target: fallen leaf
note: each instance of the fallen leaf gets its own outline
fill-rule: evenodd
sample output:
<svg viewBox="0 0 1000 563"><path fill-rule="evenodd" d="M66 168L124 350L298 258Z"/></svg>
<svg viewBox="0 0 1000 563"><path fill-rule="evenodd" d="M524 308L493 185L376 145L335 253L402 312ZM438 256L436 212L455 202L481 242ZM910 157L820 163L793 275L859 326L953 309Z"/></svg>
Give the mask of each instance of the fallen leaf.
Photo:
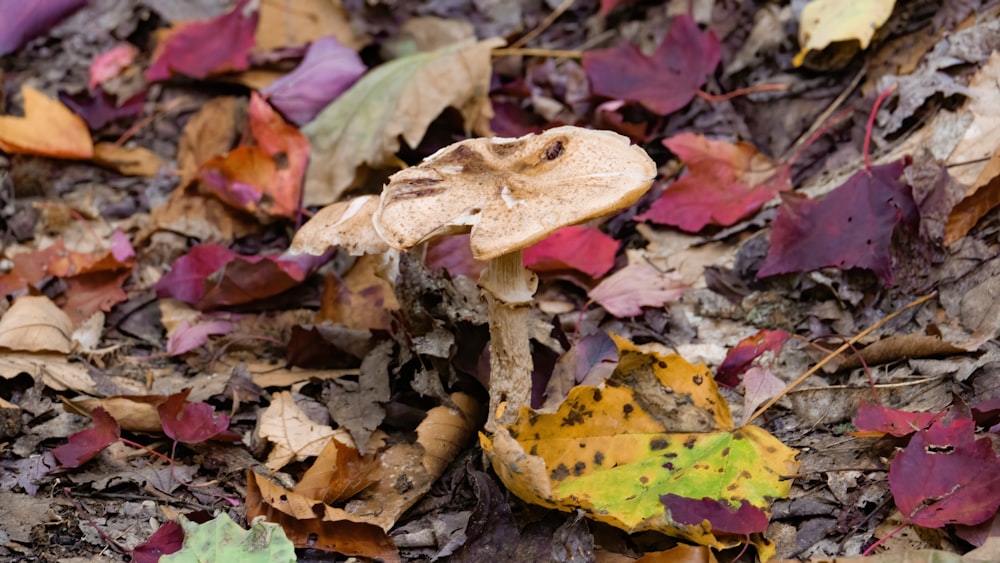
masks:
<svg viewBox="0 0 1000 563"><path fill-rule="evenodd" d="M916 431L907 446L892 459L889 471L889 483L896 505L910 523L923 527L936 528L949 524L975 525L988 519L1000 508L1000 456L994 450L990 438L975 438L975 423L971 417L960 414L953 408L951 416L933 422L928 429Z"/></svg>
<svg viewBox="0 0 1000 563"><path fill-rule="evenodd" d="M250 530L245 530L233 521L227 513L223 511L211 520L200 524L191 521L183 515L178 516L183 532L183 542L180 551L160 556L159 563L199 563L203 561L238 561L250 563L295 563L297 559L293 544L285 535L281 527L276 524L259 521L252 522Z"/></svg>
<svg viewBox="0 0 1000 563"><path fill-rule="evenodd" d="M73 95L63 92L59 93L59 100L74 113L83 119L91 131L96 131L115 121L139 115L144 111L146 100L146 90L140 91L127 100L119 102L115 96L106 92L102 89L92 92L86 91Z"/></svg>
<svg viewBox="0 0 1000 563"><path fill-rule="evenodd" d="M854 173L846 182L817 201L787 194L773 224L767 257L757 274L758 278L787 273L812 271L827 267L840 269L861 268L871 270L888 285L892 283L890 248L893 233L900 222L916 227L919 221L919 213L910 187L901 181L901 175L909 163L908 158Z"/></svg>
<svg viewBox="0 0 1000 563"><path fill-rule="evenodd" d="M386 444L386 434L378 432L372 435L364 449L368 453L362 454L352 442L345 440L347 436L337 435L333 436L296 485L292 491L307 498L321 501L327 504L334 504L345 501L372 484L380 478L381 463L378 455Z"/></svg>
<svg viewBox="0 0 1000 563"><path fill-rule="evenodd" d="M56 391L63 391L70 390L89 395L94 395L98 393L96 383L89 373L88 366L80 362L71 362L64 354L29 353L7 352L0 355L0 378L13 378L22 373L27 373L36 382L40 382L47 387Z"/></svg>
<svg viewBox="0 0 1000 563"><path fill-rule="evenodd" d="M570 389L578 385L598 386L612 374L618 363L618 349L613 339L601 330L582 338L557 360L544 392L545 401L540 409L546 411L556 408L565 398Z"/></svg>
<svg viewBox="0 0 1000 563"><path fill-rule="evenodd" d="M108 142L101 142L94 145L93 162L117 171L123 175L134 176L155 177L165 163L153 152L142 147L122 147Z"/></svg>
<svg viewBox="0 0 1000 563"><path fill-rule="evenodd" d="M753 366L747 370L743 378L744 399L742 424L746 424L758 406L785 390L787 384L776 376L770 369L759 366Z"/></svg>
<svg viewBox="0 0 1000 563"><path fill-rule="evenodd" d="M523 250L524 265L537 272L547 272L571 269L582 272L593 278L599 278L613 268L619 242L595 228L579 225L572 225L557 230L542 241Z"/></svg>
<svg viewBox="0 0 1000 563"><path fill-rule="evenodd" d="M6 312L0 318L0 346L10 350L26 352L57 352L67 354L72 350L71 336L73 329L72 320L48 298L44 296L23 295L18 297Z"/></svg>
<svg viewBox="0 0 1000 563"><path fill-rule="evenodd" d="M126 68L132 64L139 52L131 43L122 43L96 56L89 68L89 75L88 88L93 92L101 84L117 76Z"/></svg>
<svg viewBox="0 0 1000 563"><path fill-rule="evenodd" d="M427 242L425 261L431 269L442 268L454 276L461 275L477 281L487 262L475 260L473 257L470 244L471 235L466 233L445 237L439 237Z"/></svg>
<svg viewBox="0 0 1000 563"><path fill-rule="evenodd" d="M342 324L350 329L388 330L392 327L394 313L400 309L400 305L395 295L392 284L379 275L380 258L376 256L361 256L341 280L335 273L329 274L322 296L321 307L316 316L316 322L329 321Z"/></svg>
<svg viewBox="0 0 1000 563"><path fill-rule="evenodd" d="M40 4L22 2L18 0L0 0L0 11L4 16L0 21L0 57L12 53L33 38L42 34L57 23L75 12L87 4L87 0L54 0Z"/></svg>
<svg viewBox="0 0 1000 563"><path fill-rule="evenodd" d="M791 335L787 332L779 330L769 330L763 329L751 336L743 339L734 347L729 350L724 361L717 369L715 375L716 381L729 387L736 387L740 382L740 376L751 367L754 361L764 353L770 351L776 353L780 351Z"/></svg>
<svg viewBox="0 0 1000 563"><path fill-rule="evenodd" d="M240 441L240 435L228 431L229 423L229 417L215 412L214 408L205 403L199 402L191 403L186 400L192 389L188 388L181 392L169 396L157 406L157 412L160 418L164 434L175 441L187 444L197 444L208 440L229 441Z"/></svg>
<svg viewBox="0 0 1000 563"><path fill-rule="evenodd" d="M249 65L248 54L255 43L254 34L257 25L258 15L256 4L248 0L240 0L229 12L206 21L183 23L167 30L157 45L150 68L146 72L146 80L153 82L165 80L177 74L199 79L223 72L246 69Z"/></svg>
<svg viewBox="0 0 1000 563"><path fill-rule="evenodd" d="M343 45L332 35L314 41L301 62L292 72L278 79L265 88L261 92L276 109L290 121L298 125L302 125L314 119L321 110L342 94L362 76L367 70L359 55L352 49Z"/></svg>
<svg viewBox="0 0 1000 563"><path fill-rule="evenodd" d="M836 68L843 66L858 50L867 48L876 32L889 18L895 6L895 0L875 0L863 3L847 3L836 0L812 0L802 9L799 25L799 40L801 49L792 62L797 67L806 63L809 52L820 51L833 44L844 42L852 43L843 54L838 54L837 59L843 59L843 64L832 65Z"/></svg>
<svg viewBox="0 0 1000 563"><path fill-rule="evenodd" d="M167 397L163 395L131 395L125 396L119 395L100 398L78 398L71 401L63 399L64 408L69 412L75 412L88 415L98 408L105 410L117 421L121 429L131 432L154 433L161 433L163 428L157 408Z"/></svg>
<svg viewBox="0 0 1000 563"><path fill-rule="evenodd" d="M62 469L77 468L98 455L106 448L120 439L121 431L115 419L102 408L98 407L91 414L94 426L68 436L68 442L55 448L51 452L59 462Z"/></svg>
<svg viewBox="0 0 1000 563"><path fill-rule="evenodd" d="M182 548L184 537L183 529L178 523L170 521L163 524L151 535L147 541L135 547L132 552L132 563L158 563L162 556L177 552Z"/></svg>
<svg viewBox="0 0 1000 563"><path fill-rule="evenodd" d="M669 302L677 300L690 286L683 282L678 274L672 272L664 273L643 262L635 262L607 277L589 292L589 297L599 304L615 317L630 317L640 315L644 306L660 307Z"/></svg>
<svg viewBox="0 0 1000 563"><path fill-rule="evenodd" d="M859 434L863 436L875 436L880 437L886 434L898 437L904 437L926 428L939 419L943 417L945 413L913 412L893 409L880 405L874 405L863 400L859 405L857 414L854 419L854 424Z"/></svg>
<svg viewBox="0 0 1000 563"><path fill-rule="evenodd" d="M23 84L21 91L24 109L24 117L0 116L0 150L9 153L31 154L58 158L77 159L87 159L93 156L93 145L87 126L81 118L57 101L53 100L31 87Z"/></svg>
<svg viewBox="0 0 1000 563"><path fill-rule="evenodd" d="M479 439L497 474L512 492L527 502L565 511L582 509L592 518L632 533L651 529L715 548L734 547L746 538L715 530L714 522L683 523L673 519L660 500L662 490L698 502L706 497L736 511L746 504L764 512L772 500L787 496L791 483L783 477L796 472L795 452L757 426L734 428L727 406L707 368L690 365L679 356L644 352L626 340L618 338L621 359L613 376L601 387L577 386L554 414L538 413L524 406L510 428L500 427L491 439L482 434ZM756 534L752 540L762 560L767 560L775 547ZM734 517L726 516L719 524L735 529ZM694 512L689 505L684 514Z"/></svg>
<svg viewBox="0 0 1000 563"><path fill-rule="evenodd" d="M709 497L705 497L699 500L669 493L660 496L660 500L670 512L670 518L678 523L694 526L700 526L706 521L713 531L732 534L747 535L764 532L768 528L769 518L764 511L754 506L744 498L735 510L726 503L717 501Z"/></svg>
<svg viewBox="0 0 1000 563"><path fill-rule="evenodd" d="M952 244L966 235L976 223L993 209L1000 205L1000 148L991 157L974 182L966 192L962 200L953 207L948 216L945 231L945 244Z"/></svg>
<svg viewBox="0 0 1000 563"><path fill-rule="evenodd" d="M355 182L360 166L385 166L400 146L400 137L411 147L418 146L431 122L446 108L452 106L460 111L467 130L484 131L491 113L488 95L491 72L490 51L504 42L499 39L490 39L479 42L453 45L432 52L415 54L388 62L371 70L302 128L313 149L306 177L304 205L327 205L339 199Z"/></svg>
<svg viewBox="0 0 1000 563"><path fill-rule="evenodd" d="M342 44L353 49L359 49L364 46L363 40L356 35L349 20L349 15L340 0L296 0L295 9L289 9L281 3L261 2L259 9L259 22L255 33L256 41L256 50L262 51L304 45L332 35Z"/></svg>
<svg viewBox="0 0 1000 563"><path fill-rule="evenodd" d="M202 322L194 322L184 321L169 334L166 348L167 354L172 356L184 354L205 344L210 336L214 335L227 334L233 330L233 322L225 320L210 320Z"/></svg>
<svg viewBox="0 0 1000 563"><path fill-rule="evenodd" d="M319 455L323 450L331 437L338 433L330 426L313 423L302 409L296 405L291 393L284 391L273 396L270 406L260 415L257 431L259 437L274 444L265 464L271 470L278 470L294 460L299 461ZM342 429L339 433L348 434Z"/></svg>
<svg viewBox="0 0 1000 563"><path fill-rule="evenodd" d="M656 114L667 115L684 107L692 100L719 63L721 55L720 42L713 31L702 32L690 15L684 14L675 17L669 29L652 57L644 56L636 46L627 43L608 49L583 52L583 65L595 94L617 99L637 101Z"/></svg>
<svg viewBox="0 0 1000 563"><path fill-rule="evenodd" d="M682 133L663 141L664 145L677 155L688 168L687 174L669 186L647 211L635 217L638 221L649 220L655 223L672 225L689 232L697 232L708 225L729 226L752 215L780 192L791 189L790 168L785 164L778 164L759 152L752 144L742 142L733 144L721 141L714 141L692 133Z"/></svg>

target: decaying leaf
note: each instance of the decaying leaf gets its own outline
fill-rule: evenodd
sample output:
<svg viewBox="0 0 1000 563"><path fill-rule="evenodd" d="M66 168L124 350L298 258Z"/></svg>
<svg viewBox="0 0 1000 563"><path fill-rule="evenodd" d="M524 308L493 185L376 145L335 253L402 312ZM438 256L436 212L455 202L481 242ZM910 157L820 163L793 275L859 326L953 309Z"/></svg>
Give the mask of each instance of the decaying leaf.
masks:
<svg viewBox="0 0 1000 563"><path fill-rule="evenodd" d="M799 40L801 47L793 62L797 66L807 65L811 68L839 68L845 65L859 49L866 49L876 32L889 18L895 5L895 0L875 0L861 3L843 2L836 0L811 0L802 11L799 27ZM828 55L836 63L818 64L806 56L815 51L820 51L835 43L848 43L842 47L846 50L836 56Z"/></svg>
<svg viewBox="0 0 1000 563"><path fill-rule="evenodd" d="M95 144L93 158L95 163L115 170L124 175L151 177L155 176L164 165L163 161L153 152L142 147L121 147L111 143L102 142Z"/></svg>
<svg viewBox="0 0 1000 563"><path fill-rule="evenodd" d="M336 434L330 438L326 445L292 491L307 498L321 501L327 504L335 504L350 498L376 481L381 475L381 465L379 456L386 443L386 434L379 432L372 434L364 449L366 453L361 452L348 437L342 434Z"/></svg>
<svg viewBox="0 0 1000 563"><path fill-rule="evenodd" d="M304 205L327 205L337 200L354 184L360 168L385 166L400 146L400 137L411 147L417 146L430 124L446 107L453 106L459 110L469 131L485 132L485 122L492 114L487 96L491 69L489 54L492 49L504 43L498 39L490 39L475 43L456 44L431 52L412 55L391 61L371 70L302 129L314 149L307 173L304 197Z"/></svg>
<svg viewBox="0 0 1000 563"><path fill-rule="evenodd" d="M272 443L273 447L265 464L269 469L278 470L294 460L300 461L320 454L331 437L339 432L329 426L314 423L302 409L297 406L290 392L284 391L273 396L272 404L260 415L257 432L259 437ZM346 431L338 431L346 435Z"/></svg>
<svg viewBox="0 0 1000 563"><path fill-rule="evenodd" d="M61 310L46 296L21 295L0 318L0 347L22 352L51 352L70 353L72 346L70 338L73 331L72 321L66 313Z"/></svg>
<svg viewBox="0 0 1000 563"><path fill-rule="evenodd" d="M71 159L87 159L93 155L93 144L87 126L82 119L73 113L62 104L49 98L30 86L25 85L21 87L24 109L24 117L5 115L0 117L0 150L9 153L30 154Z"/></svg>
<svg viewBox="0 0 1000 563"><path fill-rule="evenodd" d="M524 407L513 425L499 428L492 439L481 434L480 440L498 475L512 492L528 502L562 510L583 509L590 517L629 531L656 530L716 548L736 546L743 540L742 528L726 534L732 518L720 522L721 530L707 519L693 524L678 521L660 501L660 495L669 493L699 502L706 498L730 511L767 511L770 501L787 495L791 483L782 477L796 472L795 452L757 426L734 428L727 405L707 368L692 366L676 355L646 354L624 339L617 339L621 355L616 371L602 387L576 386L556 412L542 415ZM753 536L761 558L766 561L774 546L760 536Z"/></svg>

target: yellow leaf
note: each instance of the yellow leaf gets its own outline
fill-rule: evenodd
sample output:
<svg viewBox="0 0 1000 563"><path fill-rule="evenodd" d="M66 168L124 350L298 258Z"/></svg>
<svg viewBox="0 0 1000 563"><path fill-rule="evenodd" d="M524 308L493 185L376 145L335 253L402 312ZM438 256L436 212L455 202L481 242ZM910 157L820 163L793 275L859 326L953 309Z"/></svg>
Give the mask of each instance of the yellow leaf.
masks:
<svg viewBox="0 0 1000 563"><path fill-rule="evenodd" d="M824 66L836 67L843 66L858 50L867 48L879 27L885 23L893 12L895 0L869 0L858 2L846 2L842 0L814 0L803 8L800 20L799 39L801 49L792 62L797 67L807 63L807 56L812 52L820 51L835 43L850 42L841 53L833 53L829 56L835 60Z"/></svg>
<svg viewBox="0 0 1000 563"><path fill-rule="evenodd" d="M83 120L61 103L51 99L29 86L24 85L21 90L24 103L24 117L10 116L0 116L0 150L10 153L18 153L72 159L89 159L93 154L93 146L87 126Z"/></svg>
<svg viewBox="0 0 1000 563"><path fill-rule="evenodd" d="M104 142L95 144L93 158L95 163L115 170L124 175L135 176L152 177L156 175L164 163L156 154L149 150L141 147L121 147L111 143Z"/></svg>

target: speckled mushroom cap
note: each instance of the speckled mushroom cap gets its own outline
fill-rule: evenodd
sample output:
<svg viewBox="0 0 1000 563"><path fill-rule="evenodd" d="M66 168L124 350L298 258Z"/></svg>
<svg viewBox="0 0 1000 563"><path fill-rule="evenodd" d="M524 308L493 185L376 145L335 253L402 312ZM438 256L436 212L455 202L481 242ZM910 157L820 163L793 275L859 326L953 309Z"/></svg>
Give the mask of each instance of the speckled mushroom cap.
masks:
<svg viewBox="0 0 1000 563"><path fill-rule="evenodd" d="M613 132L565 126L519 138L481 138L462 141L441 149L418 165L393 174L382 193L380 205L373 218L375 229L390 246L404 250L441 235L471 231L470 242L473 256L479 260L488 260L538 242L558 228L578 223L622 209L632 204L649 189L656 174L655 162L640 147L631 145L628 138Z"/></svg>
<svg viewBox="0 0 1000 563"><path fill-rule="evenodd" d="M379 204L379 197L372 195L365 195L326 206L319 211L296 232L289 250L296 254L322 255L334 247L341 247L353 256L384 253L391 248L378 234L372 224L372 217Z"/></svg>

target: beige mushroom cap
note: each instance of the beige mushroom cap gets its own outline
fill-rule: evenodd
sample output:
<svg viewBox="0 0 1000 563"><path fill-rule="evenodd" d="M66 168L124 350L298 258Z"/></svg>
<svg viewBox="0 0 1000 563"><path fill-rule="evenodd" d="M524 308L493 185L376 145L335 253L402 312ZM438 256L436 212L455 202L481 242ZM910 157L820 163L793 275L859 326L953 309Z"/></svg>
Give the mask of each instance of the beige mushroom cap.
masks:
<svg viewBox="0 0 1000 563"><path fill-rule="evenodd" d="M630 205L649 189L656 174L655 162L640 147L631 145L628 138L613 132L562 126L516 139L504 138L481 138L462 141L441 149L418 165L395 173L383 191L380 205L373 218L375 229L390 246L404 250L441 235L471 231L470 242L473 256L479 260L488 260L542 240L554 230L617 211Z"/></svg>
<svg viewBox="0 0 1000 563"><path fill-rule="evenodd" d="M342 247L352 256L385 253L390 249L389 245L379 236L372 224L372 217L379 204L379 197L372 195L364 195L345 201L335 203L321 209L296 232L289 250L295 254L321 255L334 247Z"/></svg>

